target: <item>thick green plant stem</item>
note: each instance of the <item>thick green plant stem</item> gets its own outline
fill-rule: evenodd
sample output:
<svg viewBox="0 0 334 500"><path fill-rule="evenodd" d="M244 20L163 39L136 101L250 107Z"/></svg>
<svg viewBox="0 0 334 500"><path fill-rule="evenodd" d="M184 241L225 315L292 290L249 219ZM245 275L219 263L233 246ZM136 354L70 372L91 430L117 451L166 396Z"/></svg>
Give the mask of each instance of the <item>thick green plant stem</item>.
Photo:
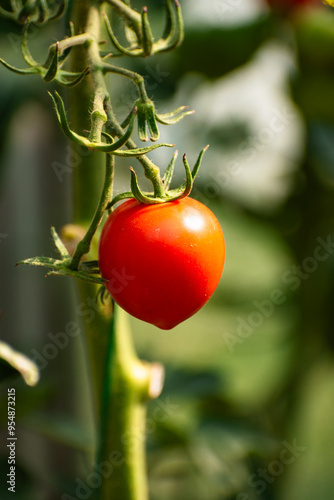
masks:
<svg viewBox="0 0 334 500"><path fill-rule="evenodd" d="M146 416L146 403L148 399L157 397L162 389L163 373L161 365L157 364L150 364L140 361L135 354L126 315L122 309L115 305L110 338L104 396L101 410L100 443L98 458L98 463L109 462L114 468L108 479L104 481L97 497L98 500L105 500L113 498L123 500L147 500L148 496L146 474L145 451Z"/></svg>
<svg viewBox="0 0 334 500"><path fill-rule="evenodd" d="M97 500L148 500L145 457L145 442L146 402L149 398L158 396L162 385L162 368L158 365L141 362L137 357L133 348L129 329L126 325L123 311L116 309L114 316L110 308L99 309L97 305L92 305L97 291L96 286L80 282L78 286L80 303L86 306L88 299L94 314L94 321L84 321L84 336L93 396L93 410L96 421L97 454L95 460L97 465L108 463L113 472L104 475L102 485L93 492ZM71 94L72 123L76 129L90 128L92 141L101 141L102 127L107 120L111 125L110 133L121 136L124 132L115 119L108 91L105 84L103 67L99 53L100 17L100 2L92 0L74 1L74 23L78 30L89 35L87 42L84 46L76 48L75 59L90 67L89 76ZM79 245L72 262L75 267L79 264L81 258L91 245L93 232L100 221L107 202L111 198L110 180L113 174L112 164L107 162L103 182L103 155L98 152L80 156L80 164L73 169L74 183L74 208L75 222L89 229ZM145 168L146 175L153 178L157 168L147 157L139 159ZM135 149L135 143L131 139L125 144L129 148ZM154 189L159 192L159 180ZM75 151L80 155L80 148ZM91 127L87 123L91 119ZM86 112L91 109L90 115Z"/></svg>
<svg viewBox="0 0 334 500"><path fill-rule="evenodd" d="M92 387L94 415L98 418L102 394L110 324L110 318L97 307L96 301L97 287L80 281L77 285L79 297L79 305L82 309L91 311L91 316L83 316L84 333ZM75 223L87 229L90 225L100 199L103 182L105 155L101 153L93 152L86 150L84 151L82 147L72 143L74 152L73 175L73 215ZM71 118L74 127L78 129L89 129L91 118L88 111L91 107L93 88L91 80L87 78L79 85L69 92L72 113ZM73 20L78 31L85 32L91 7L90 0L74 1L73 10ZM85 47L76 47L73 53L72 65L73 69L84 66L88 66Z"/></svg>

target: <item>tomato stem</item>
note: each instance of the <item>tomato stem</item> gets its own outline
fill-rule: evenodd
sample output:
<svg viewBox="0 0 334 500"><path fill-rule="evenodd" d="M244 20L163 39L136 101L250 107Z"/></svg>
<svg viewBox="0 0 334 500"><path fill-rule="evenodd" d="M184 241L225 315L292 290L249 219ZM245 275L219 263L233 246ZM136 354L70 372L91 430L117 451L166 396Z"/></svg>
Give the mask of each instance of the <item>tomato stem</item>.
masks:
<svg viewBox="0 0 334 500"><path fill-rule="evenodd" d="M148 500L148 491L146 478L145 439L146 401L159 395L162 388L164 370L160 364L151 364L140 361L137 357L132 342L130 331L125 312L115 304L113 317L110 330L110 338L108 350L99 432L99 441L97 459L97 464L108 461L114 465L113 472L103 483L99 491L98 500L106 500L110 498L115 498L125 500Z"/></svg>
<svg viewBox="0 0 334 500"><path fill-rule="evenodd" d="M99 202L96 209L94 216L84 237L78 244L73 255L70 263L68 267L73 270L77 270L81 259L83 255L89 252L92 240L101 221L108 205L112 199L113 191L114 165L114 158L111 154L106 154L105 177Z"/></svg>

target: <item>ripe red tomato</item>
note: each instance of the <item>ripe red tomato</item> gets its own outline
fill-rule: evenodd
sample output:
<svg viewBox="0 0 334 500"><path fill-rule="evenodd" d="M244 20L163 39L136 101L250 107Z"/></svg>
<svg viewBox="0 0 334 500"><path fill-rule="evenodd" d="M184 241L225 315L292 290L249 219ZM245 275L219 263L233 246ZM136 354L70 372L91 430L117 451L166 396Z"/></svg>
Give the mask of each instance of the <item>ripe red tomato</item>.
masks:
<svg viewBox="0 0 334 500"><path fill-rule="evenodd" d="M146 205L132 199L121 204L110 215L103 228L99 243L99 265L102 277L107 280L106 287L116 303L133 316L163 329L171 329L194 314L209 300L217 286L222 273L225 257L225 247L223 234L218 221L214 215L206 206L190 197L161 204Z"/></svg>

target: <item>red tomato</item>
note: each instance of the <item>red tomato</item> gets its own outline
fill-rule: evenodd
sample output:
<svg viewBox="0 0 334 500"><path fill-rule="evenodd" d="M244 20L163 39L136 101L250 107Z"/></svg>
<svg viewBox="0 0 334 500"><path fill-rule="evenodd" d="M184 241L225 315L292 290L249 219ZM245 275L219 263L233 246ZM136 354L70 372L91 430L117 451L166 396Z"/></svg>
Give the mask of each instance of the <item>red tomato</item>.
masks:
<svg viewBox="0 0 334 500"><path fill-rule="evenodd" d="M102 277L107 280L106 287L116 303L133 316L163 329L171 329L197 312L209 299L218 285L223 269L225 257L225 247L223 234L218 221L214 215L206 206L191 198L158 204L146 205L132 199L123 203L112 212L104 225L99 242L99 265Z"/></svg>

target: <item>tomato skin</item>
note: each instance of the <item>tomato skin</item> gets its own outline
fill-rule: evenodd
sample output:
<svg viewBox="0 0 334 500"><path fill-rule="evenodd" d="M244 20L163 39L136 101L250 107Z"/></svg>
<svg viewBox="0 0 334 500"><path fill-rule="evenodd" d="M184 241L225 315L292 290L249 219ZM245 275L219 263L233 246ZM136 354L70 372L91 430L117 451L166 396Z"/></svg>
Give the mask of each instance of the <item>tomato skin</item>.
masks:
<svg viewBox="0 0 334 500"><path fill-rule="evenodd" d="M225 246L223 234L218 221L214 215L206 206L195 200L188 197L183 199L161 204L144 205L133 199L120 204L110 215L103 227L99 243L99 265L102 277L107 280L106 287L116 303L133 316L163 329L171 329L194 314L209 300L217 286L222 273L225 257Z"/></svg>

